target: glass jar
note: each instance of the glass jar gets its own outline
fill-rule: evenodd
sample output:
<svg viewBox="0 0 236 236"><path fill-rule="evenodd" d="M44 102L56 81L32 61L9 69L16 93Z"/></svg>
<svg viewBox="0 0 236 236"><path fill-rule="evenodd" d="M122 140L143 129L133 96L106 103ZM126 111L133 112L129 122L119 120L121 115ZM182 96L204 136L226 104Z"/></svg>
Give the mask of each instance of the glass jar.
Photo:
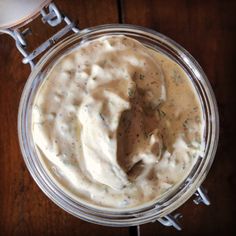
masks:
<svg viewBox="0 0 236 236"><path fill-rule="evenodd" d="M146 28L130 25L110 24L112 25L104 25L86 29L81 31L77 34L72 35L60 42L48 51L40 60L34 68L27 81L21 98L18 117L18 132L21 150L26 164L33 178L45 194L54 202L63 209L73 215L87 221L101 225L112 226L129 226L138 225L154 221L172 212L190 198L196 191L204 180L210 168L214 158L218 142L219 130L219 122L217 104L212 90L208 80L202 69L193 57L183 48L175 42L167 37L161 34ZM106 35L120 35L122 34L137 40L147 47L162 53L170 58L183 68L188 75L198 94L200 99L203 111L205 123L204 134L205 142L204 155L198 157L194 166L186 179L181 183L165 194L159 199L151 203L135 209L121 209L123 210L100 209L80 202L69 195L59 186L56 183L45 169L37 154L33 140L31 127L32 105L36 94L47 74L60 57L64 55L74 48L84 43Z"/></svg>

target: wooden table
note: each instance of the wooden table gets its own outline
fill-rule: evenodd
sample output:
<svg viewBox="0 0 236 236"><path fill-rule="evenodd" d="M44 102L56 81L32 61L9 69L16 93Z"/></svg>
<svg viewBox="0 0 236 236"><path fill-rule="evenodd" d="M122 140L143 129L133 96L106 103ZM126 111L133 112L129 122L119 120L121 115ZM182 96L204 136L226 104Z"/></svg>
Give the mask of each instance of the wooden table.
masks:
<svg viewBox="0 0 236 236"><path fill-rule="evenodd" d="M165 34L181 44L198 60L210 80L218 102L220 114L220 139L218 149L214 163L204 185L208 189L212 204L208 207L201 205L196 207L190 200L178 210L185 216L181 221L184 229L181 235L197 235L210 234L232 235L236 227L234 218L236 212L234 191L236 179L235 169L236 161L234 150L235 138L236 79L235 75L236 67L235 61L236 49L236 1L226 1L218 0L212 1L142 0L125 0L121 1L111 0L59 0L55 1L62 10L73 19L78 21L80 28L84 28L101 24L112 23L127 23L145 26ZM99 226L82 221L70 215L59 208L43 194L31 177L25 165L20 152L17 134L17 118L18 106L22 90L30 72L29 66L21 64L21 55L17 52L12 39L5 35L0 35L0 154L0 235L105 235L129 235L129 228L112 228ZM180 235L175 229L164 227L158 223L150 223L141 227L141 235ZM53 33L49 27L39 30L42 25L38 19L31 24L35 36L29 36L32 49Z"/></svg>

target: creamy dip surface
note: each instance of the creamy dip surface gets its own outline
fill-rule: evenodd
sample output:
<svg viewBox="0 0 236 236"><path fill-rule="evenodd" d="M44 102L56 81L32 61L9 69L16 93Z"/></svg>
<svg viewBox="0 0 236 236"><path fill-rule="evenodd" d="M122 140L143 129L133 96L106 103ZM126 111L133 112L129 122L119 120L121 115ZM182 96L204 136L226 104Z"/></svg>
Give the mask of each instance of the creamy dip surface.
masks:
<svg viewBox="0 0 236 236"><path fill-rule="evenodd" d="M65 191L79 201L101 207L106 207L115 209L138 207L157 199L169 190L183 181L191 170L203 148L203 131L204 127L203 114L198 96L192 83L183 69L172 60L160 53L146 47L139 42L126 36L119 35L102 37L80 45L58 60L39 89L34 101L32 113L32 133L37 152L46 169L56 183Z"/></svg>

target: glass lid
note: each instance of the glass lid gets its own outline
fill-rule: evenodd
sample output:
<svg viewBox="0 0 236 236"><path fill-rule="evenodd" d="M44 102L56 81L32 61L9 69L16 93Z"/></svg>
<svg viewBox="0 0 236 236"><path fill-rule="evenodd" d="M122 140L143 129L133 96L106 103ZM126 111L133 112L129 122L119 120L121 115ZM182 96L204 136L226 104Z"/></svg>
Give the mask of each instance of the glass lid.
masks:
<svg viewBox="0 0 236 236"><path fill-rule="evenodd" d="M52 0L0 0L0 30L12 28L23 24L26 23L34 18L41 11L43 7L47 6L51 1Z"/></svg>

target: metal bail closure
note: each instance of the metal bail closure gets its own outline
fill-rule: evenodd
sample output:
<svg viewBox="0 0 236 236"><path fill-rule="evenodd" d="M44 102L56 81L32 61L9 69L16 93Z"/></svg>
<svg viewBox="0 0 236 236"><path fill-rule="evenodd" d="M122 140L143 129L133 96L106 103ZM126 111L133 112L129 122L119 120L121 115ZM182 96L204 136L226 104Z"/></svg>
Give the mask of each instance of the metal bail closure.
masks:
<svg viewBox="0 0 236 236"><path fill-rule="evenodd" d="M52 0L1 0L0 3L0 30L12 29L23 25L34 19L35 17L39 15L41 10L45 7L48 6L51 1Z"/></svg>
<svg viewBox="0 0 236 236"><path fill-rule="evenodd" d="M22 1L9 0L10 5L6 4L7 0L0 1L0 33L4 33L9 35L15 40L17 48L24 57L22 61L25 64L30 64L32 71L35 65L34 59L37 57L57 42L64 36L70 32L77 33L80 31L76 26L74 22L71 21L68 17L61 13L54 3L50 3L51 1L22 0ZM32 20L34 18L29 18L33 15L35 17L41 15L42 22L46 25L46 23L53 27L60 25L64 22L64 27L62 28L48 39L31 52L27 52L27 43L26 36L31 32L30 28L24 29L26 30L21 31L20 27L25 24ZM18 21L15 21L14 24L9 19L8 23L1 14L2 10L1 6L5 7L9 12L9 6L13 6L17 7L20 1L22 5L25 2L30 2L35 3L34 8L30 5L32 7L30 11L27 11L27 16L23 17L23 13L18 15L19 16L13 19L18 19ZM6 27L13 26L13 28L1 28L4 24Z"/></svg>
<svg viewBox="0 0 236 236"><path fill-rule="evenodd" d="M161 218L158 218L157 221L160 221L158 222L165 226L171 227L171 226L178 230L178 231L182 230L182 228L179 222L179 219L182 218L182 214L178 213L177 213L173 215L171 214L167 215Z"/></svg>
<svg viewBox="0 0 236 236"><path fill-rule="evenodd" d="M207 196L207 191L201 186L200 186L195 193L195 197L196 196L193 201L197 206L198 204L202 203L208 206L209 204L210 206L210 201L208 195Z"/></svg>

